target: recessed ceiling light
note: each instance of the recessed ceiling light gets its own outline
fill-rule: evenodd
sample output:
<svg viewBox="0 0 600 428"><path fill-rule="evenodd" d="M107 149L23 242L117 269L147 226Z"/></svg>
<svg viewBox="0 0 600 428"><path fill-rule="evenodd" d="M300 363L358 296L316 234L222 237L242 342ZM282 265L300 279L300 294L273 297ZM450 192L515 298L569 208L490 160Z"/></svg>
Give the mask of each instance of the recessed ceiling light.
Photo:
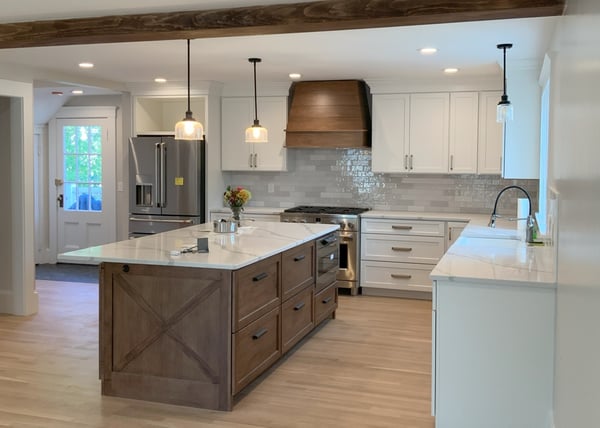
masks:
<svg viewBox="0 0 600 428"><path fill-rule="evenodd" d="M454 74L458 72L460 70L457 68L445 68L444 71L444 73L449 74Z"/></svg>
<svg viewBox="0 0 600 428"><path fill-rule="evenodd" d="M166 83L167 81L167 79L166 78L158 77L154 79L154 82L159 83Z"/></svg>
<svg viewBox="0 0 600 428"><path fill-rule="evenodd" d="M89 62L81 62L83 63L79 63L79 67L82 68L93 68L94 66L94 64Z"/></svg>
<svg viewBox="0 0 600 428"><path fill-rule="evenodd" d="M431 55L436 53L437 52L437 48L429 47L425 47L423 48L422 48L418 51L423 55Z"/></svg>
<svg viewBox="0 0 600 428"><path fill-rule="evenodd" d="M303 76L299 73L290 73L289 75L290 79L294 80L298 80Z"/></svg>
<svg viewBox="0 0 600 428"><path fill-rule="evenodd" d="M84 91L80 89L73 89L71 92L71 93L76 95L80 95L84 93Z"/></svg>

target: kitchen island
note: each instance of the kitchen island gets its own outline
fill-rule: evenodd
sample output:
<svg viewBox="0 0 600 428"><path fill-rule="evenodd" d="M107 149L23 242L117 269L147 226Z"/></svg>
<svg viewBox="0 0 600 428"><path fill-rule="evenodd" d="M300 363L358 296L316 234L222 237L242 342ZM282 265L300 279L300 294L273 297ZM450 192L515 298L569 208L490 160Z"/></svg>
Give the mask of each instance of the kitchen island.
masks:
<svg viewBox="0 0 600 428"><path fill-rule="evenodd" d="M445 254L430 275L433 280L432 345L432 413L436 416L436 428L469 427L508 427L523 428L552 426L555 304L556 297L555 248L550 245L531 245L521 240L514 229L494 229L471 223Z"/></svg>
<svg viewBox="0 0 600 428"><path fill-rule="evenodd" d="M60 255L59 261L100 263L100 376L103 394L108 395L222 410L232 410L234 396L287 352L320 322L335 315L337 300L335 276L318 270L317 247L331 248L324 259L337 260L338 242L334 240L323 243L325 237L332 237L339 226L335 225L254 222L252 226L240 227L236 233L213 233L211 224L198 225L146 237L78 250ZM209 252L195 252L198 238L207 238ZM318 278L328 279L325 285Z"/></svg>

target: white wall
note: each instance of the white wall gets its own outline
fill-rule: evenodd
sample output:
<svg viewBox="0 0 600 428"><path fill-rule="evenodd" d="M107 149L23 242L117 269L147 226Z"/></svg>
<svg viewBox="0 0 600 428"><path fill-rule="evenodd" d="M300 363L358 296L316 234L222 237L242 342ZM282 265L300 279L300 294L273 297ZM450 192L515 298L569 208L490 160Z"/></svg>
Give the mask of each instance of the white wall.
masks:
<svg viewBox="0 0 600 428"><path fill-rule="evenodd" d="M550 155L550 184L559 191L557 330L555 380L555 424L557 428L584 428L600 426L600 182L600 2L596 0L568 0L567 17L561 20L557 41L552 56Z"/></svg>

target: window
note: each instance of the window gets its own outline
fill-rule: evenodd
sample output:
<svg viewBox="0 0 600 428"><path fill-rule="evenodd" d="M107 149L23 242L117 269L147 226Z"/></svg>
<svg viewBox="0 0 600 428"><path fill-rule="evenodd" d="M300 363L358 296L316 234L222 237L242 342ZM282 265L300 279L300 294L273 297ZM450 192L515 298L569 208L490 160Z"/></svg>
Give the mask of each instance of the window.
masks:
<svg viewBox="0 0 600 428"><path fill-rule="evenodd" d="M63 126L64 189L64 209L74 211L102 211L102 126Z"/></svg>
<svg viewBox="0 0 600 428"><path fill-rule="evenodd" d="M540 138L540 157L539 192L538 190L539 198L538 203L539 209L536 217L537 217L540 233L545 234L547 230L547 218L548 164L549 141L550 99L550 78L549 71L545 73L544 70L549 70L549 59L544 60L544 68L541 73L544 75L541 99Z"/></svg>

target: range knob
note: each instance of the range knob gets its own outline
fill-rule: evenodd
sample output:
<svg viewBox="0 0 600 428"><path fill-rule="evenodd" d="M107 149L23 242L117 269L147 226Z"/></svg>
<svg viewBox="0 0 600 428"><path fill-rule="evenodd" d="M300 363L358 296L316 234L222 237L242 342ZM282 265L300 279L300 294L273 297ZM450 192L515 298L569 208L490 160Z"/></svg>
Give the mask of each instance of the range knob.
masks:
<svg viewBox="0 0 600 428"><path fill-rule="evenodd" d="M349 223L351 222L347 223L347 227L350 229L354 229L354 223Z"/></svg>

